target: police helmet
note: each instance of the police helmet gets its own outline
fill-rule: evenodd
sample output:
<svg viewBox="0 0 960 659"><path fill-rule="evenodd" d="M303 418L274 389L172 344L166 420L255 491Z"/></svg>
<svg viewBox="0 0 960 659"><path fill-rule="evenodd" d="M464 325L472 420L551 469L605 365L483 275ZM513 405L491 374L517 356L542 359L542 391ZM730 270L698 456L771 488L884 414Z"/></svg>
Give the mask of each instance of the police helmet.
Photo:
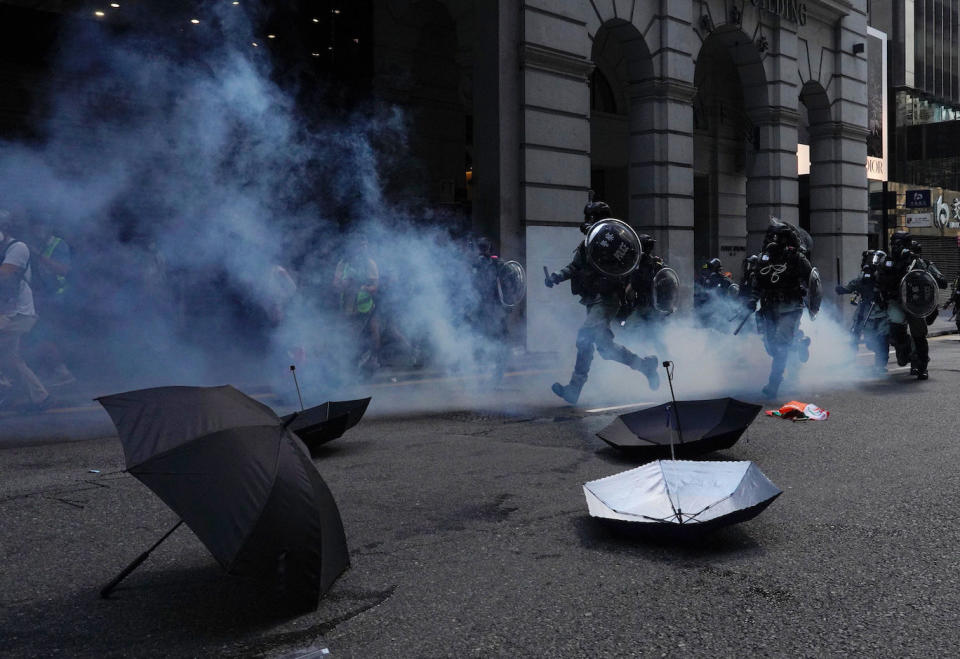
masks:
<svg viewBox="0 0 960 659"><path fill-rule="evenodd" d="M492 254L493 250L493 245L491 240L486 237L480 237L475 240L475 246L478 254L484 256L488 256Z"/></svg>
<svg viewBox="0 0 960 659"><path fill-rule="evenodd" d="M593 202L591 201L585 206L583 211L584 217L584 222L591 224L600 220L612 217L612 212L608 204L601 201Z"/></svg>
<svg viewBox="0 0 960 659"><path fill-rule="evenodd" d="M908 248L911 243L911 234L907 231L896 231L891 236L890 241L891 247L900 248L898 249ZM897 249L893 251L896 253Z"/></svg>
<svg viewBox="0 0 960 659"><path fill-rule="evenodd" d="M642 249L644 254L652 254L654 248L656 243L656 239L650 235L645 233L638 236L640 243Z"/></svg>
<svg viewBox="0 0 960 659"><path fill-rule="evenodd" d="M707 262L703 267L706 270L712 272L722 272L722 261L718 258L714 257Z"/></svg>

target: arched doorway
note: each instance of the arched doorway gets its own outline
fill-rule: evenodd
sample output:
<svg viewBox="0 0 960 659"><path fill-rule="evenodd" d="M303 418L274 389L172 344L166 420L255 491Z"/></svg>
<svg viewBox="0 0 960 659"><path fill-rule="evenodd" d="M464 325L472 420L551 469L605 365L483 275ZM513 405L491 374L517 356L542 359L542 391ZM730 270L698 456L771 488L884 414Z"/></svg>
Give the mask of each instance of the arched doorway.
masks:
<svg viewBox="0 0 960 659"><path fill-rule="evenodd" d="M644 166L654 152L656 137L652 130L651 118L643 113L643 100L637 90L655 77L651 56L643 37L634 25L622 19L614 19L603 24L593 38L592 57L595 67L590 79L591 187L597 192L597 198L608 202L616 216L637 226L651 213L647 206L654 191L652 177Z"/></svg>
<svg viewBox="0 0 960 659"><path fill-rule="evenodd" d="M764 205L766 201L763 185L751 185L757 166L757 156L761 148L761 124L767 104L766 78L759 55L752 41L734 25L719 27L707 36L697 57L694 75L696 94L694 98L694 223L694 266L698 267L711 258L719 256L727 268L735 272L748 247L748 210L751 205Z"/></svg>

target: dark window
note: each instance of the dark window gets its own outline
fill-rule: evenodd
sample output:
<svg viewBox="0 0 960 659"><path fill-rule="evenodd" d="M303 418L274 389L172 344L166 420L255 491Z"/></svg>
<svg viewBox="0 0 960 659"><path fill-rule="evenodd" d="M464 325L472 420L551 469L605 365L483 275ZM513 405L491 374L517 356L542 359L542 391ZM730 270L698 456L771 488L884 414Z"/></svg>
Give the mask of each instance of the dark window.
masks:
<svg viewBox="0 0 960 659"><path fill-rule="evenodd" d="M599 68L595 68L591 76L590 84L591 110L615 114L617 113L617 108L616 99L612 88L608 80L600 70Z"/></svg>

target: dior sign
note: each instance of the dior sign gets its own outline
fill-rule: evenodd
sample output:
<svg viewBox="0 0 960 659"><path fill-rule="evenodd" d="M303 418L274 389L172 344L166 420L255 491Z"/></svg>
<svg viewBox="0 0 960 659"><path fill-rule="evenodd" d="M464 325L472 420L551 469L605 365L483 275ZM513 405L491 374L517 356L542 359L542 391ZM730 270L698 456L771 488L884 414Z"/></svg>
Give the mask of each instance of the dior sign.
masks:
<svg viewBox="0 0 960 659"><path fill-rule="evenodd" d="M751 0L751 4L759 9L768 11L782 19L801 25L805 25L807 21L807 4L798 0Z"/></svg>

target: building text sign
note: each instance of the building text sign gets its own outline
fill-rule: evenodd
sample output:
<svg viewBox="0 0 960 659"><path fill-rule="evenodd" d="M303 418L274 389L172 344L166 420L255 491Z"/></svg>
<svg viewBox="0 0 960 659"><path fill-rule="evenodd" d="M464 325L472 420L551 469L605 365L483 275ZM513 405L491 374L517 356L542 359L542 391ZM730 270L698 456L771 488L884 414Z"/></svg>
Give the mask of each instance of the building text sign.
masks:
<svg viewBox="0 0 960 659"><path fill-rule="evenodd" d="M807 4L798 0L751 0L752 5L758 9L765 10L785 20L801 25L805 25L807 21Z"/></svg>
<svg viewBox="0 0 960 659"><path fill-rule="evenodd" d="M913 228L932 227L932 215L929 213L915 213L913 214L907 214L905 218L905 226L909 228Z"/></svg>

